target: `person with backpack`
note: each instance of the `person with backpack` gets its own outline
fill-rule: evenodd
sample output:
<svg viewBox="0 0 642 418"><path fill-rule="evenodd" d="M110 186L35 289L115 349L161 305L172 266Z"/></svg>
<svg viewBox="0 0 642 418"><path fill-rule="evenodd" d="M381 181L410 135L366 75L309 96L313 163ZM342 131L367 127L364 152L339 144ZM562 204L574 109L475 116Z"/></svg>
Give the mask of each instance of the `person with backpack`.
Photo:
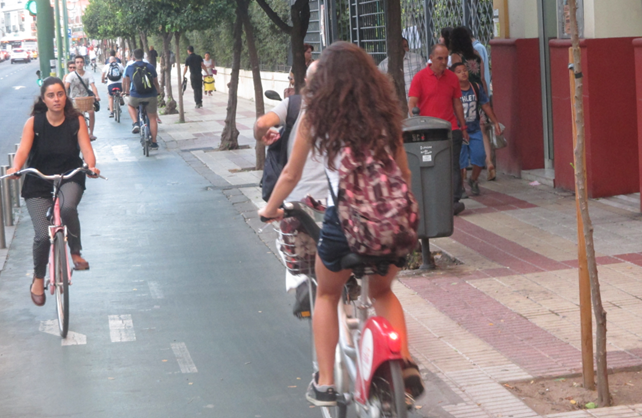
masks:
<svg viewBox="0 0 642 418"><path fill-rule="evenodd" d="M30 117L24 125L20 144L16 153L12 168L8 169L6 174L13 174L24 167L36 169L47 175L64 173L83 166L83 159L91 171L97 175L101 172L95 167L96 159L93 151L84 117L77 112L67 94L65 86L59 78L49 76L44 81ZM36 176L25 176L21 194L24 199L34 227L33 255L34 271L30 292L32 301L38 306L45 305L44 280L47 269L50 244L49 235L50 224L47 215L53 203L52 198L53 184ZM81 231L77 208L85 189L85 173L80 173L62 183L61 215L68 230L68 242L75 270L89 270L89 264L81 255Z"/></svg>
<svg viewBox="0 0 642 418"><path fill-rule="evenodd" d="M65 82L65 87L69 93L69 97L73 99L81 97L89 97L93 96L95 101L101 101L95 84L94 79L91 73L84 71L85 60L82 56L78 56L74 59L76 68L74 72L66 75ZM98 139L94 136L95 116L95 107L87 111L89 115L89 128L90 138L92 141Z"/></svg>
<svg viewBox="0 0 642 418"><path fill-rule="evenodd" d="M203 58L199 55L195 54L193 46L188 46L187 51L188 55L186 59L183 74L183 78L184 78L189 67L190 73L190 78L191 84L194 94L195 108L202 108L203 84L203 78L201 70L207 71L207 67L205 66Z"/></svg>
<svg viewBox="0 0 642 418"><path fill-rule="evenodd" d="M497 135L501 135L501 130L500 125L490 105L490 100L484 90L483 86L469 79L469 74L466 66L464 62L459 62L452 65L451 69L458 78L462 94L461 100L463 107L464 116L469 139L468 143L464 142L461 149L459 164L461 168L462 178L462 188L466 180L466 170L469 164L472 164L472 172L471 177L468 181L472 194L478 196L480 192L478 180L481 172L486 162L486 156L484 144L484 138L480 126L480 111L483 110L492 122Z"/></svg>
<svg viewBox="0 0 642 418"><path fill-rule="evenodd" d="M134 54L135 62L127 66L123 83L124 94L129 96L128 101L128 110L132 120L137 122L138 116L138 107L141 102L147 102L146 110L150 121L150 130L152 137L152 142L149 146L153 149L158 149L157 138L158 125L157 114L157 97L160 89L158 82L156 69L150 64L143 61L144 51L141 49L135 49ZM138 133L140 129L139 122L132 123L132 133Z"/></svg>
<svg viewBox="0 0 642 418"><path fill-rule="evenodd" d="M410 190L410 171L403 145L401 124L403 118L394 88L389 78L378 70L372 58L358 46L345 42L335 42L323 51L315 74L307 85L304 97L306 107L294 143L292 153L266 205L258 214L273 221L283 219L283 210L278 208L299 182L311 149L323 162L330 190L326 212L318 243L315 267L318 283L313 321L313 329L319 372L314 374L306 395L307 400L318 406L334 406L337 396L333 373L338 333L337 307L345 284L351 275L351 270L341 270L341 259L351 253L374 256L386 254L401 258L417 246L418 207ZM391 264L387 275L374 277L370 282L369 295L378 314L387 319L399 335L404 362L403 373L406 390L415 398L424 392L422 377L410 354L403 308L390 287L399 269ZM355 231L370 233L365 235L355 235Z"/></svg>
<svg viewBox="0 0 642 418"><path fill-rule="evenodd" d="M102 82L107 84L107 88L109 96L109 110L110 112L109 117L114 118L113 110L114 90L123 91L122 86L122 81L124 73L124 67L116 61L116 57L112 56L109 61L109 64L103 67L102 78Z"/></svg>

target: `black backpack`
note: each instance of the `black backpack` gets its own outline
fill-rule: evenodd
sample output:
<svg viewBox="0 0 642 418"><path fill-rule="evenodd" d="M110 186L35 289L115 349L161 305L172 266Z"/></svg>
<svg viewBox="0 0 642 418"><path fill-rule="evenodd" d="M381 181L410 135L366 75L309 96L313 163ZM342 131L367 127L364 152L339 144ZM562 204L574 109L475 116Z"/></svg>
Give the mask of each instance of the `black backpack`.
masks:
<svg viewBox="0 0 642 418"><path fill-rule="evenodd" d="M271 195L279 177L288 159L288 147L289 137L293 127L298 117L301 105L301 95L291 95L289 99L285 126L280 129L280 138L272 144L268 146L261 184L263 200L267 202Z"/></svg>
<svg viewBox="0 0 642 418"><path fill-rule="evenodd" d="M154 88L153 81L154 78L152 73L144 62L142 65L138 65L134 64L135 70L132 77L132 80L136 93L141 94L147 94L152 93Z"/></svg>
<svg viewBox="0 0 642 418"><path fill-rule="evenodd" d="M110 64L107 74L107 78L112 81L118 81L121 79L122 75L119 66L117 62L114 62Z"/></svg>

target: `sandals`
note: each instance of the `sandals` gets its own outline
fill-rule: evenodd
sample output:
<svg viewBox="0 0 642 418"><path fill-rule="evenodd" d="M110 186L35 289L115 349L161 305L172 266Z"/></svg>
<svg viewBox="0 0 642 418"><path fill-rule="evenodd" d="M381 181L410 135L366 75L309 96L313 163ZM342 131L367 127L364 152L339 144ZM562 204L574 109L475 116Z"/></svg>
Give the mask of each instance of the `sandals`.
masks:
<svg viewBox="0 0 642 418"><path fill-rule="evenodd" d="M412 361L404 361L402 368L402 374L404 381L404 385L407 393L411 395L413 399L416 399L423 394L425 390L422 377L419 371L418 365Z"/></svg>
<svg viewBox="0 0 642 418"><path fill-rule="evenodd" d="M33 284L37 278L34 276L31 284L29 289L30 291L31 298L33 302L36 306L42 306L45 304L46 300L46 295L43 288L43 292L41 295L37 295L32 292L31 289L33 285Z"/></svg>
<svg viewBox="0 0 642 418"><path fill-rule="evenodd" d="M85 270L89 270L89 263L85 260L80 257L80 254L76 254L72 254L72 259L74 266L74 270L78 271ZM78 256L81 259L77 261L73 259L74 255Z"/></svg>

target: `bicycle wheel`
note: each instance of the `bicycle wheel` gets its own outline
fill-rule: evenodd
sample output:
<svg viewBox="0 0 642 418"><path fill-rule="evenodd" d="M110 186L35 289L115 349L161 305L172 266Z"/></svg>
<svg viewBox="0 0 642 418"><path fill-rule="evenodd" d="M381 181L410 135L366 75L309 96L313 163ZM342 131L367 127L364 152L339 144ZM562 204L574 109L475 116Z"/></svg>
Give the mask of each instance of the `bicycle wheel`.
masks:
<svg viewBox="0 0 642 418"><path fill-rule="evenodd" d="M120 104L119 100L120 100L119 96L115 96L113 100L114 106L114 118L117 123L120 123L120 115L121 111Z"/></svg>
<svg viewBox="0 0 642 418"><path fill-rule="evenodd" d="M144 144L144 149L143 151L145 156L149 158L149 149L150 141L149 128L146 124L141 131L144 132L143 140Z"/></svg>
<svg viewBox="0 0 642 418"><path fill-rule="evenodd" d="M408 408L405 401L406 397L400 361L389 361L381 366L373 378L370 391L370 395L367 403L369 408L369 416L374 417L407 418Z"/></svg>
<svg viewBox="0 0 642 418"><path fill-rule="evenodd" d="M66 256L64 235L62 231L58 231L55 236L53 245L54 257L54 291L56 299L56 305L60 334L62 338L66 338L68 332L69 316L69 297L67 260Z"/></svg>

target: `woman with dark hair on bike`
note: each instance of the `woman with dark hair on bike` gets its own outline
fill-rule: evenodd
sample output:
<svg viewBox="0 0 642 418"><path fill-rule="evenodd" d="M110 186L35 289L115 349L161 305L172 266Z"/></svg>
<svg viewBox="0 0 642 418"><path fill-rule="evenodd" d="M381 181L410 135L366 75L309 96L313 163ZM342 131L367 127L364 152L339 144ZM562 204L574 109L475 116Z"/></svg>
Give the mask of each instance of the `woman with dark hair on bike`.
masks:
<svg viewBox="0 0 642 418"><path fill-rule="evenodd" d="M473 82L484 86L484 91L488 94L489 90L485 80L484 63L478 52L474 49L470 33L466 27L461 26L453 29L450 40L450 47L452 62L453 65L459 62L463 62L466 66L469 74L469 80Z"/></svg>
<svg viewBox="0 0 642 418"><path fill-rule="evenodd" d="M363 150L369 150L377 161L394 159L406 183L410 185L410 172L402 140L402 113L394 88L386 76L378 70L372 58L360 48L348 42L336 42L323 51L318 62L317 70L303 92L306 109L301 121L291 156L278 181L268 203L258 214L277 221L283 217L283 211L279 207L299 181L309 152L314 148L317 157L324 162L328 179L335 196L338 196L342 154L348 150L358 162L365 159ZM306 394L307 400L318 406L336 406L336 392L333 373L336 347L339 333L337 308L344 286L351 274L351 270L341 270L341 259L351 252L332 197L329 197L317 250L315 268L318 284L313 321L313 329L319 372L315 374ZM406 388L414 397L423 393L423 383L417 367L410 356L403 308L390 287L399 269L392 264L387 275L374 277L370 282L369 296L373 299L377 314L387 319L400 336L404 361L403 371Z"/></svg>
<svg viewBox="0 0 642 418"><path fill-rule="evenodd" d="M96 160L90 141L87 126L82 115L78 113L67 96L63 82L58 78L50 77L44 80L39 96L23 129L22 138L14 160L14 165L6 173L12 174L20 170L26 162L26 168L34 168L47 175L62 174L82 166L84 162L79 155L80 151L89 169L97 175L101 172L95 166ZM33 248L34 274L30 290L32 300L38 306L44 305L46 298L44 291L44 279L47 267L50 243L48 233L49 222L46 215L52 204L53 183L34 176L25 176L22 192L35 232ZM70 179L64 180L60 190L63 196L61 200L61 215L68 230L68 239L72 260L76 270L87 270L90 266L81 256L80 226L77 209L85 188L85 174L79 173Z"/></svg>

